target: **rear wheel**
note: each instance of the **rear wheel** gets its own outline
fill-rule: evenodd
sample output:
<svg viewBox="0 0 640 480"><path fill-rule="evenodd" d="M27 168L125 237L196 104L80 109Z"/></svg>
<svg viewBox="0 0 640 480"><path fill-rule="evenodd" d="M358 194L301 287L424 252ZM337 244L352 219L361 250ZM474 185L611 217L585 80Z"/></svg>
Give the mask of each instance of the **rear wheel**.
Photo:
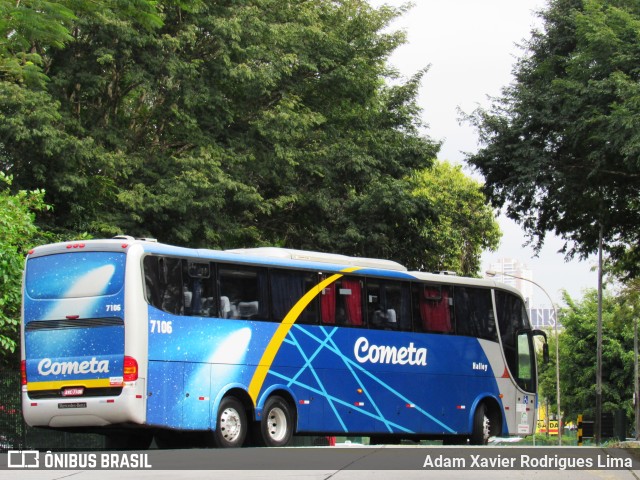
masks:
<svg viewBox="0 0 640 480"><path fill-rule="evenodd" d="M216 428L213 436L215 445L222 448L237 447L241 447L245 440L247 434L248 426L247 418L245 409L242 403L234 397L227 397L222 400L218 409L217 416Z"/></svg>
<svg viewBox="0 0 640 480"><path fill-rule="evenodd" d="M488 415L486 404L482 403L478 405L478 406L474 414L473 429L470 439L470 443L473 445L487 445L489 440L491 428L490 419Z"/></svg>
<svg viewBox="0 0 640 480"><path fill-rule="evenodd" d="M260 423L260 439L262 444L269 447L277 447L284 446L288 444L293 434L294 422L294 416L288 402L280 396L273 396L268 399L263 410L262 419Z"/></svg>

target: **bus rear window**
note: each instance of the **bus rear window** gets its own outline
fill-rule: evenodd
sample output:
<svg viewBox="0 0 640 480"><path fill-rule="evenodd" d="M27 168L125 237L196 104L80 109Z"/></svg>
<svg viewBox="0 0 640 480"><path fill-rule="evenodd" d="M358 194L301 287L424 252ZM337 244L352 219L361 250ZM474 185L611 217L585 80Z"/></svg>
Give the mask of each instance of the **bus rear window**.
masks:
<svg viewBox="0 0 640 480"><path fill-rule="evenodd" d="M125 253L107 252L73 252L33 258L29 259L26 267L25 291L31 298L41 299L78 298L112 295L117 293L122 289L124 281L124 269L126 257Z"/></svg>

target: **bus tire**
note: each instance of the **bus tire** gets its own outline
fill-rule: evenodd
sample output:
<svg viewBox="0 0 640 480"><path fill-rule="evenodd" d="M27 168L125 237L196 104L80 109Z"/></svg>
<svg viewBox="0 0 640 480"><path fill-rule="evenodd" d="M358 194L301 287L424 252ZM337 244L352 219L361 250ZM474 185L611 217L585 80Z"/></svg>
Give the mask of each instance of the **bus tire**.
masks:
<svg viewBox="0 0 640 480"><path fill-rule="evenodd" d="M294 417L289 403L281 397L276 395L271 397L267 400L263 409L260 425L260 440L263 445L269 447L277 447L286 446L289 442L293 434L294 424Z"/></svg>
<svg viewBox="0 0 640 480"><path fill-rule="evenodd" d="M473 428L470 440L470 444L475 445L487 445L490 436L491 428L490 421L485 403L480 403L476 409L473 421Z"/></svg>
<svg viewBox="0 0 640 480"><path fill-rule="evenodd" d="M222 398L222 400L218 409L216 427L213 436L215 447L224 448L241 447L245 440L248 429L248 424L246 412L243 404L233 396Z"/></svg>

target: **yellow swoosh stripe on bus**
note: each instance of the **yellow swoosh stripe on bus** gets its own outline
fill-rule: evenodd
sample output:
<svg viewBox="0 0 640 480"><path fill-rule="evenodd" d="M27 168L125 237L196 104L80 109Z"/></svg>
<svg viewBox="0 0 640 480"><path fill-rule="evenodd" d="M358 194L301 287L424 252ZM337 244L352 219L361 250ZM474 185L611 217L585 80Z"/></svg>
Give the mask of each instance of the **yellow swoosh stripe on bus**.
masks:
<svg viewBox="0 0 640 480"><path fill-rule="evenodd" d="M92 379L70 380L52 381L32 382L28 382L28 391L55 390L65 387L76 387L95 388L104 387L123 386L120 384L114 385L109 378L104 379Z"/></svg>
<svg viewBox="0 0 640 480"><path fill-rule="evenodd" d="M287 314L272 337L263 354L257 367L249 386L249 394L255 406L257 404L258 396L276 355L280 348L286 336L302 312L315 297L329 285L341 278L344 274L358 270L361 267L350 267L341 271L341 273L335 274L322 281L310 289L293 307Z"/></svg>

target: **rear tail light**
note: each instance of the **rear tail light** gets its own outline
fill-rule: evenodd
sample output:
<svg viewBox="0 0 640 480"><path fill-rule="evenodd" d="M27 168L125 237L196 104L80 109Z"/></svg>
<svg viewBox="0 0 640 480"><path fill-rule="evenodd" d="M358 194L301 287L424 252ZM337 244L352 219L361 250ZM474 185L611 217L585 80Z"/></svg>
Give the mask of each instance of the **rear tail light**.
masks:
<svg viewBox="0 0 640 480"><path fill-rule="evenodd" d="M21 385L27 385L26 365L26 360L22 360L20 365L21 379Z"/></svg>
<svg viewBox="0 0 640 480"><path fill-rule="evenodd" d="M138 364L134 357L126 356L124 358L124 373L123 378L124 382L132 382L138 380Z"/></svg>

